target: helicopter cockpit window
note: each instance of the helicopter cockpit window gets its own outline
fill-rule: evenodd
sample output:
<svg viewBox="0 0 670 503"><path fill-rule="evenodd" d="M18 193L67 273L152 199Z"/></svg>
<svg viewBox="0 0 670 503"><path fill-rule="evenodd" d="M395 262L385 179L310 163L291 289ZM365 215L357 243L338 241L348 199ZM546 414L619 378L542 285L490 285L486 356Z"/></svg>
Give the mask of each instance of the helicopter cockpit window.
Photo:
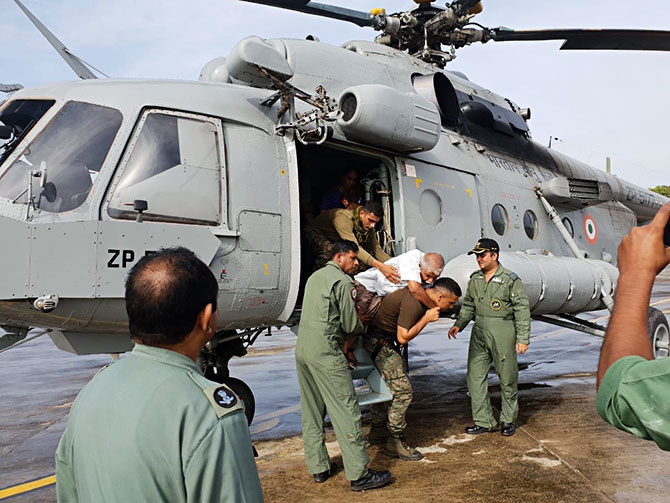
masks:
<svg viewBox="0 0 670 503"><path fill-rule="evenodd" d="M11 100L3 103L0 107L0 164L3 162L31 129L53 105L56 100Z"/></svg>
<svg viewBox="0 0 670 503"><path fill-rule="evenodd" d="M83 204L100 170L122 122L122 115L118 110L82 102L67 102L41 133L21 154L17 159L0 178L0 196L8 198L17 203L26 204L31 197L36 209L57 213L72 210Z"/></svg>
<svg viewBox="0 0 670 503"><path fill-rule="evenodd" d="M499 235L503 236L507 231L509 224L509 216L507 211L503 206L499 204L495 204L492 209L491 214L491 221L494 229Z"/></svg>
<svg viewBox="0 0 670 503"><path fill-rule="evenodd" d="M221 220L221 173L220 152L221 130L212 119L197 118L189 114L150 111L145 113L131 142L130 152L124 161L125 165L121 176L115 188L109 204L108 213L112 218L135 219L136 214L132 207L135 200L145 200L148 207L144 214L146 220L170 222L186 222L217 226Z"/></svg>

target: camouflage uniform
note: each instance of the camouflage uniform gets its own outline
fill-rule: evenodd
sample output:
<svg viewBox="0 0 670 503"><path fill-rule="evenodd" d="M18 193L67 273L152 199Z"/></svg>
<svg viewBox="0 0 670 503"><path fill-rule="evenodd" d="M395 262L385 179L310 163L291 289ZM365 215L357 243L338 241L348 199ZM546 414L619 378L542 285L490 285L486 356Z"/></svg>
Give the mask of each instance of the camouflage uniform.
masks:
<svg viewBox="0 0 670 503"><path fill-rule="evenodd" d="M389 390L393 396L392 402L371 405L371 418L373 424L382 424L386 423L388 431L393 435L398 435L403 433L407 426L405 417L412 400L413 394L409 377L403 368L402 359L398 351L394 349L393 344L388 344L380 349L374 360L374 364L381 374ZM389 335L382 332L372 327L370 334L364 338L364 347L367 352L372 354L382 339L388 340ZM394 333L392 339L396 338Z"/></svg>
<svg viewBox="0 0 670 503"><path fill-rule="evenodd" d="M336 209L324 211L311 223L306 227L305 234L315 254L315 270L324 266L329 261L333 242L340 240L347 240L355 242L359 245L359 251L357 255L361 265L361 270L371 266L374 259L384 262L392 258L384 252L379 243L374 229L367 230L363 227L360 217L360 207L354 210L342 209Z"/></svg>

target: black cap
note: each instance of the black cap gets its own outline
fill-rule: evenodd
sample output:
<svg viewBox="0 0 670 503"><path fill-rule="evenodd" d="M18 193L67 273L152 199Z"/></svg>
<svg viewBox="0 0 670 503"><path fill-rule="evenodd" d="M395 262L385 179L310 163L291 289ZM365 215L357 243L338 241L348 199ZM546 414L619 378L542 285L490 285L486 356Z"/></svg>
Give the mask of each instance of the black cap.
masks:
<svg viewBox="0 0 670 503"><path fill-rule="evenodd" d="M468 255L473 254L481 254L487 252L487 251L492 252L499 253L499 245L495 240L487 238L480 239L472 250L468 252Z"/></svg>

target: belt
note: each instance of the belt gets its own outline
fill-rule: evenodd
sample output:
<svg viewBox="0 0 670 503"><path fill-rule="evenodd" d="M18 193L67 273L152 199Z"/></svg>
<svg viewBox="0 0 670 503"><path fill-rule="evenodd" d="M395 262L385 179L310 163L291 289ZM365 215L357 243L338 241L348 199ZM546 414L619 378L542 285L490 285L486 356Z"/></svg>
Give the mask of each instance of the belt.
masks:
<svg viewBox="0 0 670 503"><path fill-rule="evenodd" d="M401 353L400 345L397 340L396 334L394 334L380 330L379 328L373 327L368 335L378 341L370 356L371 360L374 361L383 347L390 347L399 354Z"/></svg>

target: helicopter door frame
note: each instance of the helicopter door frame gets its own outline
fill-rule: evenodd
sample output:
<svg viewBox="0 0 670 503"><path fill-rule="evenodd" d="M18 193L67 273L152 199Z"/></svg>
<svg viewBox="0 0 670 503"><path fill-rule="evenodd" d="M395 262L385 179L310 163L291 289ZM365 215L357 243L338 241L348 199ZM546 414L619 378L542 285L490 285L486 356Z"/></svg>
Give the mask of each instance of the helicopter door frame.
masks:
<svg viewBox="0 0 670 503"><path fill-rule="evenodd" d="M299 175L297 147L292 135L288 135L283 138L283 143L286 156L289 192L289 213L290 231L291 235L290 242L290 266L289 283L285 305L278 317L279 321L285 322L289 320L296 307L298 299L300 287L301 269L301 242L300 221L301 217L300 212Z"/></svg>

